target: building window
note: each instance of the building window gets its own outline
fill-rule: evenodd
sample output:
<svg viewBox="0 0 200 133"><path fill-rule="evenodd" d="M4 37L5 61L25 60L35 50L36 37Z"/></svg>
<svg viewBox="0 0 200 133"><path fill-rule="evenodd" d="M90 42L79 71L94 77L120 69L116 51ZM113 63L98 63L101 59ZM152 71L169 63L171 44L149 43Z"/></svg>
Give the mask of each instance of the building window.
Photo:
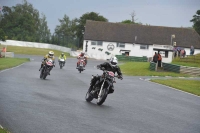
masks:
<svg viewBox="0 0 200 133"><path fill-rule="evenodd" d="M140 49L149 49L149 45L140 45Z"/></svg>
<svg viewBox="0 0 200 133"><path fill-rule="evenodd" d="M102 46L103 44L103 42L101 41L91 41L91 45L93 45Z"/></svg>
<svg viewBox="0 0 200 133"><path fill-rule="evenodd" d="M103 44L103 42L101 41L97 41L97 45L100 46L104 45Z"/></svg>
<svg viewBox="0 0 200 133"><path fill-rule="evenodd" d="M125 48L125 43L117 43L117 47Z"/></svg>
<svg viewBox="0 0 200 133"><path fill-rule="evenodd" d="M91 45L96 45L96 41L91 41Z"/></svg>

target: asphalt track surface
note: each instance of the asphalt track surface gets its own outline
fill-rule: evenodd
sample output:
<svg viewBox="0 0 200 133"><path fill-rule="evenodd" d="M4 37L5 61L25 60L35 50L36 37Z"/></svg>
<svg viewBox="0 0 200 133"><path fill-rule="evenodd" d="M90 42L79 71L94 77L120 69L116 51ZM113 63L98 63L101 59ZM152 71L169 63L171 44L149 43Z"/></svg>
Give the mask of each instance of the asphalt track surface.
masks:
<svg viewBox="0 0 200 133"><path fill-rule="evenodd" d="M42 57L38 56L26 56L31 58L31 62L26 63L18 67L4 71L0 71L0 124L8 129L12 133L95 133L93 132L101 133L200 133L200 97L199 97L186 93L161 85L144 80L144 78L138 77L124 76L124 80L116 80L115 89L114 94L109 95L102 106L97 106L95 98L91 103L85 102L85 95L89 86L91 75L101 74L102 72L94 68L94 66L103 62L98 60L89 60L86 69L83 73L79 73L75 68L77 59L73 58L67 59L66 65L63 69L59 69L58 62L55 68L51 71L51 75L45 80L40 79L38 70L41 62Z"/></svg>

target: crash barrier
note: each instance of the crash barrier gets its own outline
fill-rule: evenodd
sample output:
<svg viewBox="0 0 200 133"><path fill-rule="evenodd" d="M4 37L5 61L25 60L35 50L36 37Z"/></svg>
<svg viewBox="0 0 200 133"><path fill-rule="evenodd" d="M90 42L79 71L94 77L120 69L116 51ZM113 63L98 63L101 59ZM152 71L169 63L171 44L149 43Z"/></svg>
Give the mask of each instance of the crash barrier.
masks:
<svg viewBox="0 0 200 133"><path fill-rule="evenodd" d="M178 73L188 74L194 76L200 76L200 68L194 67L190 67L186 66L176 65L168 63L166 63L162 62L162 66L164 67L162 67L164 71L168 71ZM152 62L150 62L150 67L148 68L152 71L157 71L156 63Z"/></svg>
<svg viewBox="0 0 200 133"><path fill-rule="evenodd" d="M140 62L147 62L148 60L149 59L145 56L141 57L131 56L120 55L116 55L116 57L117 57L119 61L127 61Z"/></svg>
<svg viewBox="0 0 200 133"><path fill-rule="evenodd" d="M14 52L0 52L1 57L14 57Z"/></svg>
<svg viewBox="0 0 200 133"><path fill-rule="evenodd" d="M153 62L150 62L149 70L150 69L152 71L156 71L157 69L157 63Z"/></svg>
<svg viewBox="0 0 200 133"><path fill-rule="evenodd" d="M61 46L50 44L43 43L29 42L21 41L11 40L7 40L4 42L5 41L0 41L1 44L4 45L18 46L29 47L42 48L51 49L58 50L64 52L70 53L71 49L72 48L69 48Z"/></svg>

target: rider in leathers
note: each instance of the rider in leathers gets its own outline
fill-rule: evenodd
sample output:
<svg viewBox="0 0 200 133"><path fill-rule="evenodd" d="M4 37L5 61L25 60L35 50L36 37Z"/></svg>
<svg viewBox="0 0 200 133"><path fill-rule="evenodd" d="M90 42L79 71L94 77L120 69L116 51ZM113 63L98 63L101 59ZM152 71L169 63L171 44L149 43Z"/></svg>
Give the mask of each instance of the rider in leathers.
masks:
<svg viewBox="0 0 200 133"><path fill-rule="evenodd" d="M118 76L118 78L122 79L122 74L119 66L117 66L117 64L118 62L116 57L114 57L110 59L110 62L106 62L97 66L97 68L101 69L103 68L108 71L112 71L113 73L117 72ZM91 79L91 87L96 91L100 88L100 84L99 84L102 80L101 76L97 76L99 75L95 76ZM112 86L110 92L108 93L113 93L114 91L114 86Z"/></svg>

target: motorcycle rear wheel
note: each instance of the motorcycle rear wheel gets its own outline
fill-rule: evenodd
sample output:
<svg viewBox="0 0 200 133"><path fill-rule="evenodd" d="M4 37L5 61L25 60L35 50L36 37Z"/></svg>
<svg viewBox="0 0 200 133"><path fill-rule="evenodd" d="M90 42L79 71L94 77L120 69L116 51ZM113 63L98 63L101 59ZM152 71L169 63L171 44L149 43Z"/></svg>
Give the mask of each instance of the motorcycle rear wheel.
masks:
<svg viewBox="0 0 200 133"><path fill-rule="evenodd" d="M90 92L87 92L85 98L85 99L87 102L91 102L93 99L94 98L90 96Z"/></svg>
<svg viewBox="0 0 200 133"><path fill-rule="evenodd" d="M40 77L42 80L43 76L43 68L40 73Z"/></svg>
<svg viewBox="0 0 200 133"><path fill-rule="evenodd" d="M91 102L93 99L93 97L91 97L90 93L92 89L90 88L92 87L90 87L87 92L85 98L85 99L87 102Z"/></svg>

